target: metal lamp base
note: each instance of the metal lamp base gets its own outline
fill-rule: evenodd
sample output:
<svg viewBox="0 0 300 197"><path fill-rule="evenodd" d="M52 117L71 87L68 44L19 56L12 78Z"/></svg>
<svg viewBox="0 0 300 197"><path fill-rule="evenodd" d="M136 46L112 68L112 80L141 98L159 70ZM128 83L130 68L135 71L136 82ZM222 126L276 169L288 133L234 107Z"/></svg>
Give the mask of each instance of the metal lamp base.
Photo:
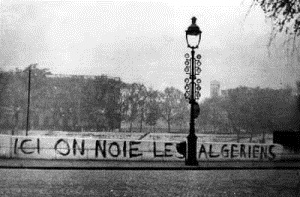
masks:
<svg viewBox="0 0 300 197"><path fill-rule="evenodd" d="M197 136L194 134L190 134L187 138L187 151L185 164L191 166L196 166L198 165L197 154Z"/></svg>
<svg viewBox="0 0 300 197"><path fill-rule="evenodd" d="M185 165L190 166L198 166L198 161L196 160L186 160Z"/></svg>

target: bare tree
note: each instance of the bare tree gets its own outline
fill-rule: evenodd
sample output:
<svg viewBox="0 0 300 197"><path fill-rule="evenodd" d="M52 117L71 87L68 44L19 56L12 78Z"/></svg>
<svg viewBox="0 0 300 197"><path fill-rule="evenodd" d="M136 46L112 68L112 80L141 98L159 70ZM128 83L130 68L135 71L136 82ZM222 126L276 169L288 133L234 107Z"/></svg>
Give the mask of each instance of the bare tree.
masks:
<svg viewBox="0 0 300 197"><path fill-rule="evenodd" d="M184 129L187 125L186 125L189 121L190 115L189 104L183 96L182 94L182 97L179 97L179 102L177 107L177 113L174 118L174 121L177 123L175 124L180 126L181 133L183 128Z"/></svg>
<svg viewBox="0 0 300 197"><path fill-rule="evenodd" d="M140 97L138 103L140 118L140 132L142 132L143 124L144 120L145 120L146 104L146 100L148 96L147 92L147 88L142 84L140 84L138 85L139 97Z"/></svg>
<svg viewBox="0 0 300 197"><path fill-rule="evenodd" d="M251 9L258 5L261 7L265 14L266 18L271 19L272 25L272 29L271 34L269 39L268 48L274 43L276 37L280 34L285 34L286 39L283 44L286 47L287 55L292 55L292 56L296 54L298 61L300 61L300 51L299 47L300 41L300 1L296 0L253 0L249 10L248 15L250 13Z"/></svg>
<svg viewBox="0 0 300 197"><path fill-rule="evenodd" d="M161 105L162 115L163 119L167 122L168 126L168 131L170 132L171 125L173 124L176 119L176 117L180 111L180 103L183 97L184 97L183 93L179 90L173 87L167 87L164 91L163 97L163 101Z"/></svg>
<svg viewBox="0 0 300 197"><path fill-rule="evenodd" d="M129 99L130 93L130 85L125 83L123 83L121 84L120 93L119 103L120 109L121 119L121 123L124 122L126 122L128 119L127 115L129 108L128 97Z"/></svg>
<svg viewBox="0 0 300 197"><path fill-rule="evenodd" d="M142 103L140 102L143 98L143 94L141 94L142 91L144 86L142 84L134 83L130 85L130 87L129 94L127 99L128 109L127 113L128 121L130 124L130 132L132 132L132 129L133 123L137 118L139 114L139 105L140 107Z"/></svg>
<svg viewBox="0 0 300 197"><path fill-rule="evenodd" d="M155 131L155 125L157 124L157 120L161 117L160 102L160 98L161 94L157 90L153 90L151 87L148 91L148 95L146 105L146 123L151 126L152 126L152 130Z"/></svg>

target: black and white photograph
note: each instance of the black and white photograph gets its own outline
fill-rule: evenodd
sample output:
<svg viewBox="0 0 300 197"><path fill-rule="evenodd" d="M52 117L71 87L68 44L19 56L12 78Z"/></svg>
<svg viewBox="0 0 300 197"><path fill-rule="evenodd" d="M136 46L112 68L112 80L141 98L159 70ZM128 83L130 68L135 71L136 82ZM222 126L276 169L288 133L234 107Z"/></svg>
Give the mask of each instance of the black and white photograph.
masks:
<svg viewBox="0 0 300 197"><path fill-rule="evenodd" d="M222 197L300 197L300 0L247 0L213 1L191 0L184 1L162 0L0 0L0 197L13 197L107 196L116 197L130 196Z"/></svg>

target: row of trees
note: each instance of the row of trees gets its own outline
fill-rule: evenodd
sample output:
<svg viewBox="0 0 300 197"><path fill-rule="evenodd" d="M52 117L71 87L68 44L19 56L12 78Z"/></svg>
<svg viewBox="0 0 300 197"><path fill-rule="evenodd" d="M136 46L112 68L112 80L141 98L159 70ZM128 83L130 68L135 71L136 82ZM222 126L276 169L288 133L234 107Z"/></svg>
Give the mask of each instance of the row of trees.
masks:
<svg viewBox="0 0 300 197"><path fill-rule="evenodd" d="M121 129L121 122L128 126L127 130L131 131L138 123L140 132L145 125L150 126L154 128L159 120L165 121L168 126L169 132L174 122L183 127L187 121L185 113L188 113L188 105L184 99L183 93L173 87L166 88L164 92L157 91L146 87L142 84L135 83L131 84L125 83L119 79L102 76L89 77L85 76L62 76L52 75L49 69L39 69L36 64L21 70L16 68L16 71L0 72L1 86L0 106L2 109L10 109L13 121L9 125L7 120L8 114L2 113L1 127L25 129L27 108L28 83L29 69L31 70L31 82L30 122L31 128L36 129L75 130L98 130L96 131L106 130Z"/></svg>
<svg viewBox="0 0 300 197"><path fill-rule="evenodd" d="M123 129L130 131L144 131L145 126L150 127L154 131L157 126L167 128L169 132L175 127L183 131L188 129L189 117L189 105L181 91L173 87L167 87L164 91L160 91L148 88L142 84L135 83L131 84L125 83L120 80L103 76L91 77L82 76L62 77L53 76L48 69L40 69L35 65L31 65L31 101L30 105L31 129L79 130L93 130L100 131L104 130ZM292 94L292 88L288 87L281 89L239 87L227 90L227 94L219 97L205 99L200 105L201 112L196 121L196 128L197 132L224 133L236 133L239 139L240 134L244 132L249 133L251 139L253 134L261 132L265 135L266 132L282 129L295 129L300 116L296 106L298 97ZM18 69L14 72L0 72L1 85L0 104L1 109L8 108L12 110L13 124L9 128L15 127L24 129L26 124L26 118L20 119L19 113L26 115L27 109L27 95L29 67L22 71ZM3 113L0 113L0 120L8 116ZM300 89L300 81L297 85L299 95ZM2 126L8 122L2 121Z"/></svg>
<svg viewBox="0 0 300 197"><path fill-rule="evenodd" d="M282 89L258 88L252 88L241 86L237 88L228 90L226 95L222 97L218 97L207 99L200 105L201 109L201 113L197 123L203 126L208 125L212 125L213 129L226 131L230 130L237 134L238 142L240 138L240 134L244 132L250 135L250 141L252 141L253 134L258 134L262 133L263 135L262 141L265 141L265 133L277 130L300 130L300 111L299 106L300 80L297 83L297 91L294 93L292 87L287 87Z"/></svg>
<svg viewBox="0 0 300 197"><path fill-rule="evenodd" d="M1 89L0 105L3 111L8 108L10 113L6 114L2 113L4 117L2 117L1 126L8 128L15 128L24 129L26 124L26 119L27 107L29 70L31 71L30 100L30 122L31 128L40 129L71 130L75 130L83 126L96 130L101 128L112 129L120 127L120 120L117 109L118 99L120 95L120 80L103 76L92 77L78 76L61 76L51 75L50 69L39 69L36 64L30 66L23 70L17 69L16 71L2 72L0 77L1 81ZM102 116L107 116L107 121L103 121L99 120L100 116L100 111ZM13 121L7 121L8 114L11 114Z"/></svg>
<svg viewBox="0 0 300 197"><path fill-rule="evenodd" d="M189 115L189 111L188 104L185 99L183 93L179 90L173 87L167 87L163 92L155 90L151 88L147 88L142 84L138 84L134 83L132 84L128 84L122 88L122 97L121 95L122 102L121 106L123 110L122 111L122 121L129 123L129 131L131 131L133 123L139 121L140 131L143 131L143 123L152 127L155 129L155 127L159 121L164 122L167 127L169 132L171 131L171 126L175 126L180 127L180 129L186 128L188 120Z"/></svg>

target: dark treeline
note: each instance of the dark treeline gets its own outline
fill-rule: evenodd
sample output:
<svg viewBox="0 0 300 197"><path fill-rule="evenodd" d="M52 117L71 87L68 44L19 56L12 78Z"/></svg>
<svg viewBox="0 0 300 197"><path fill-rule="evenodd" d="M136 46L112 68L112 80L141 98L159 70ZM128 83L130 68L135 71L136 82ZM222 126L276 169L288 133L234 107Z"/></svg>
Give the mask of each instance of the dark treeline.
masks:
<svg viewBox="0 0 300 197"><path fill-rule="evenodd" d="M41 130L86 131L110 131L115 130L133 132L182 132L187 133L189 125L189 105L181 91L173 87L167 87L163 92L149 88L142 84L136 83L131 84L122 82L119 78L112 78L104 76L52 75L49 69L41 69L32 64L31 72L30 129ZM235 133L239 139L240 134L249 134L251 140L253 135L263 133L263 139L266 133L276 130L294 130L299 128L299 109L297 105L297 98L299 101L300 82L298 82L296 91L289 87L281 89L239 87L227 90L225 95L205 99L200 105L200 114L196 121L196 132L201 133ZM15 129L24 130L26 126L28 76L29 67L23 70L18 69L14 71L0 72L0 110L0 129Z"/></svg>
<svg viewBox="0 0 300 197"><path fill-rule="evenodd" d="M36 65L32 65L31 69L30 114L30 129L77 130L83 127L90 129L101 129L104 127L107 129L119 128L120 117L118 115L118 97L120 97L120 91L121 81L117 79L111 78L104 76L89 77L83 76L72 76L52 75L49 69L39 69ZM1 72L1 90L0 105L1 109L0 126L7 129L20 129L24 130L26 126L28 89L29 67L23 70L17 69L15 71ZM108 121L101 121L102 116L106 116Z"/></svg>
<svg viewBox="0 0 300 197"><path fill-rule="evenodd" d="M167 88L162 92L145 87L143 84L135 83L130 84L122 82L119 78L113 78L102 75L103 76L54 75L47 69L40 69L35 65L31 65L31 70L30 129L41 130L85 131L111 131L116 129L126 131L136 131L143 132L143 129L146 125L148 130L155 131L158 122L165 122L168 126L168 132L173 125L186 126L186 112L188 116L188 103L184 100L183 93L173 87ZM0 128L4 129L25 130L26 126L28 89L29 67L23 70L17 69L13 71L4 72L0 72L1 85L0 106L1 111L0 120Z"/></svg>
<svg viewBox="0 0 300 197"><path fill-rule="evenodd" d="M198 119L198 125L204 127L208 126L215 132L228 132L237 134L237 141L239 141L241 134L249 134L249 140L251 143L253 135L262 134L262 142L265 142L265 134L270 133L276 130L286 130L299 131L300 122L299 121L300 115L299 106L300 80L296 84L297 88L296 90L288 86L281 89L260 88L260 87L253 88L241 86L234 89L226 90L225 95L207 99L200 105L201 111L200 117Z"/></svg>

